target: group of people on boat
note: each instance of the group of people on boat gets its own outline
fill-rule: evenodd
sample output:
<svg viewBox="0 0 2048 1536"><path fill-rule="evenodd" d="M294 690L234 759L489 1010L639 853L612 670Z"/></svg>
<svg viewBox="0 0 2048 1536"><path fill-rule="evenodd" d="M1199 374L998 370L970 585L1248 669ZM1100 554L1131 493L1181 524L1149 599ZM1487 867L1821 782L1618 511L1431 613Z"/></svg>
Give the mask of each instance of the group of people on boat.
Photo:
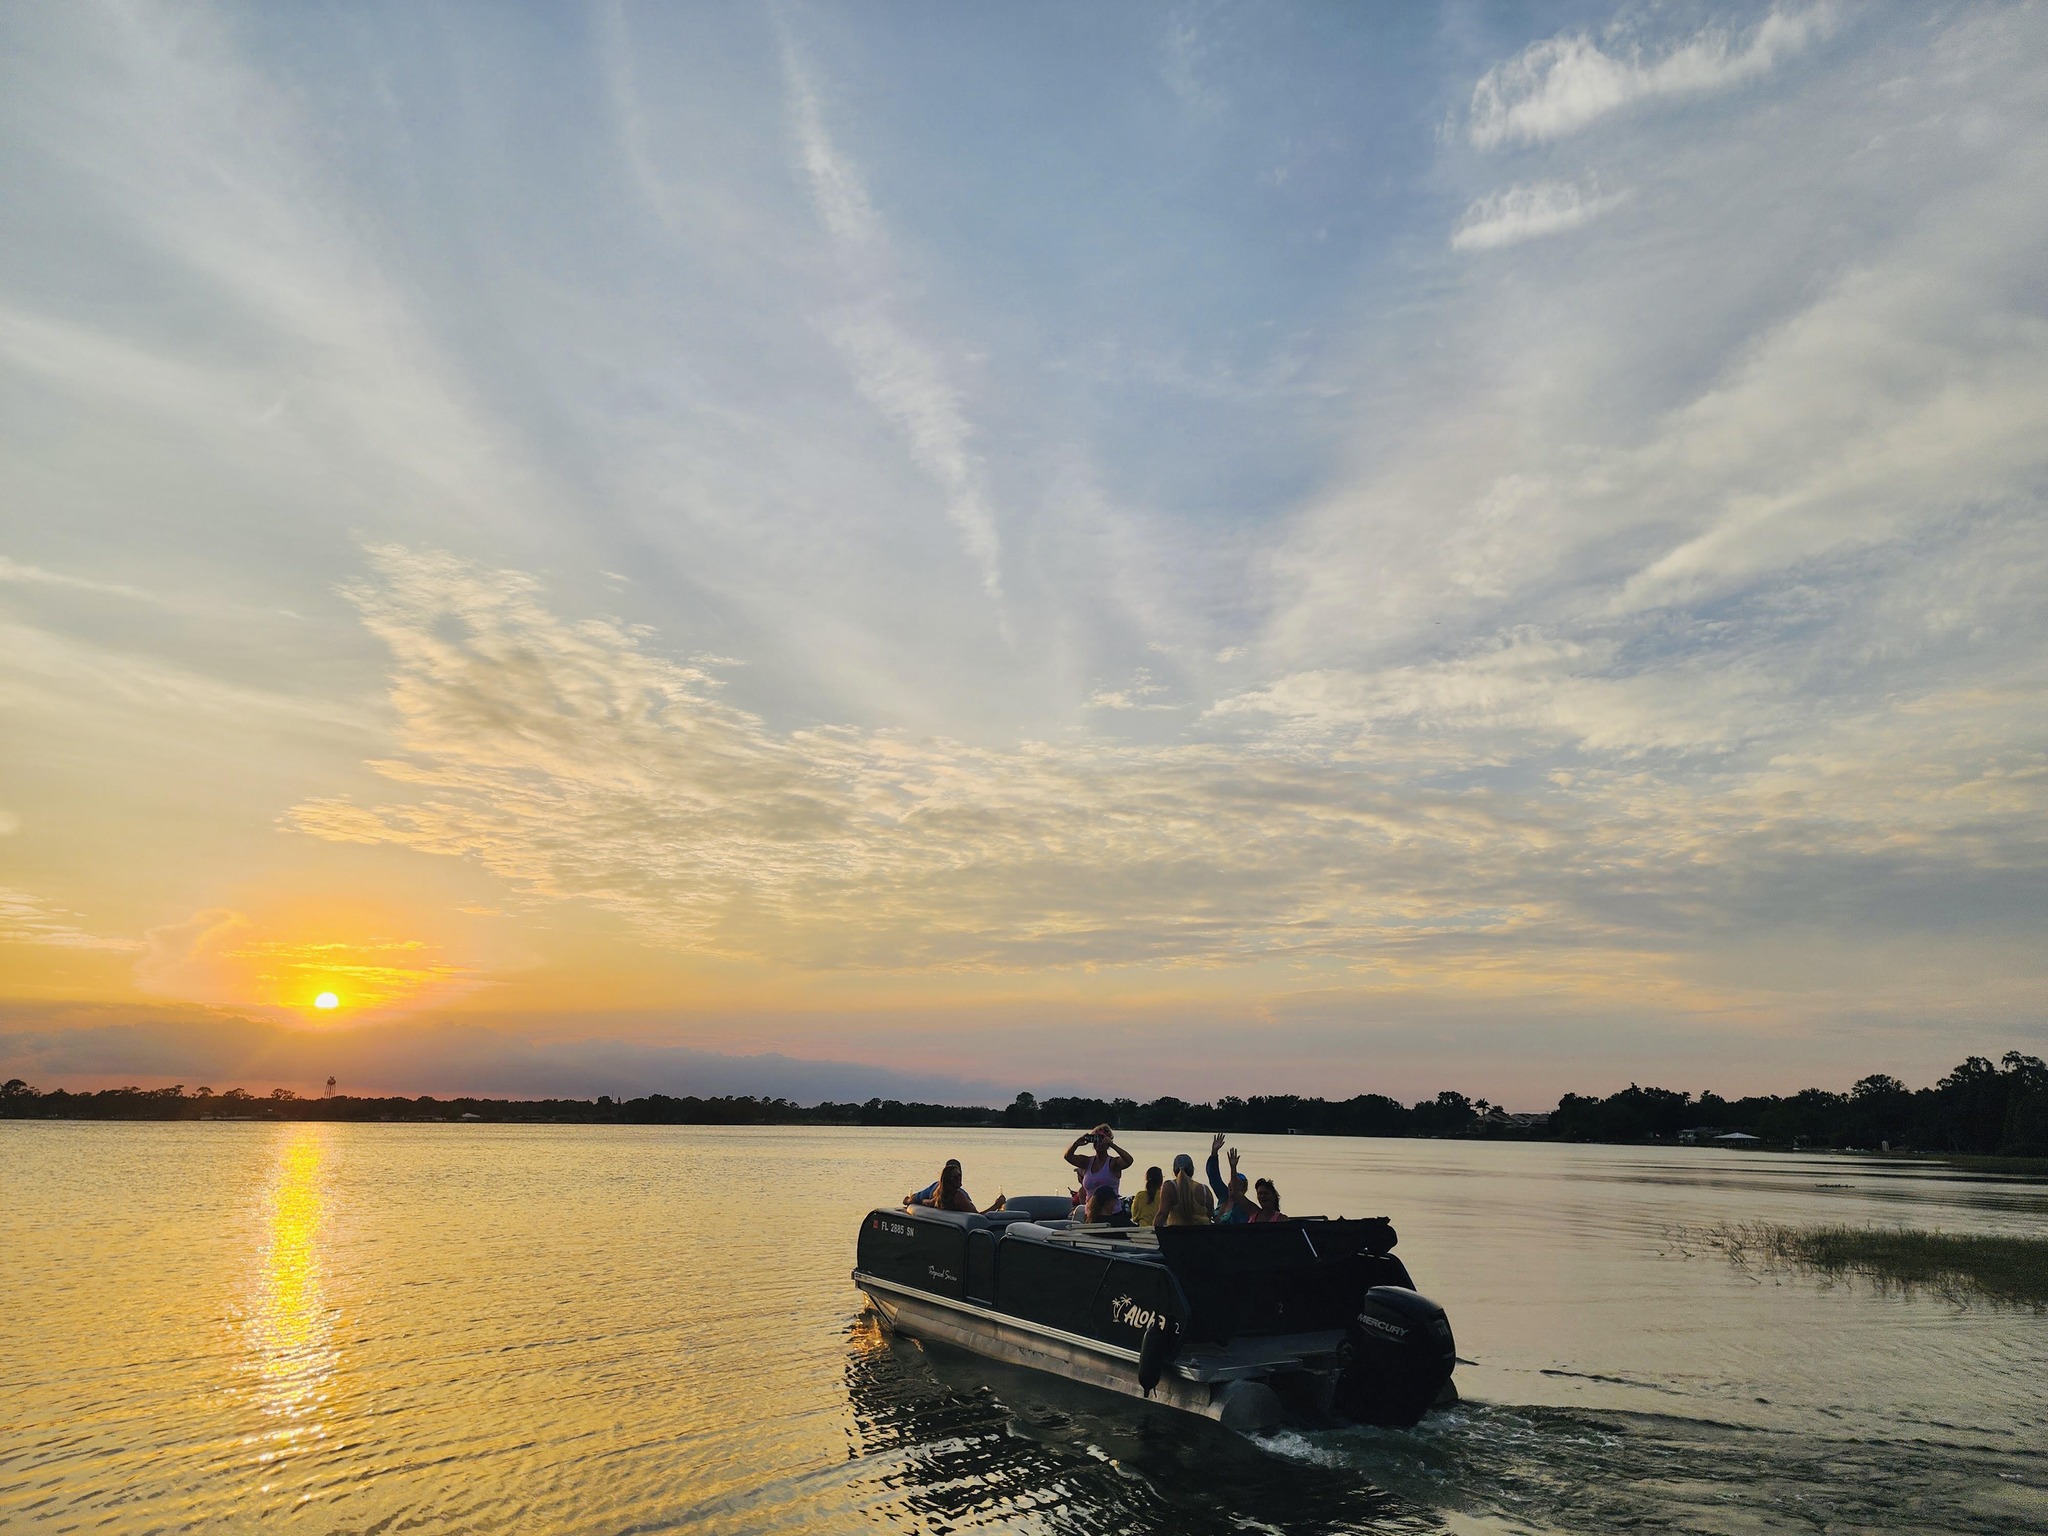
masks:
<svg viewBox="0 0 2048 1536"><path fill-rule="evenodd" d="M1125 1227L1147 1227L1274 1222L1285 1220L1277 1187L1266 1177L1249 1182L1239 1168L1238 1148L1227 1148L1228 1179L1218 1162L1227 1137L1215 1134L1206 1163L1206 1184L1196 1180L1193 1157L1181 1152L1173 1160L1170 1180L1157 1165L1146 1168L1144 1189L1126 1198L1121 1194L1121 1177L1136 1162L1132 1154L1117 1144L1113 1128L1104 1123L1076 1136L1062 1157L1079 1176L1079 1187L1072 1191L1072 1219L1088 1224ZM990 1212L1005 1209L1006 1197L1000 1194L990 1206L980 1208L964 1190L962 1164L950 1158L933 1184L905 1198L904 1205L965 1212Z"/></svg>

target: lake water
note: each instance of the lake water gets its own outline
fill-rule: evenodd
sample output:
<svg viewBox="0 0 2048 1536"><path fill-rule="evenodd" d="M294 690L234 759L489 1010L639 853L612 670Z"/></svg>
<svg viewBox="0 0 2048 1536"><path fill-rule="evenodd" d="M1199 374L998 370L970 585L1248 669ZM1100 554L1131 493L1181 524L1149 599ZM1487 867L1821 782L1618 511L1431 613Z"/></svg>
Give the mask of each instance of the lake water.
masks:
<svg viewBox="0 0 2048 1536"><path fill-rule="evenodd" d="M1241 1137L1247 1171L1275 1178L1291 1211L1391 1216L1418 1285L1450 1310L1467 1401L1415 1430L1290 1433L1258 1445L1172 1413L886 1337L848 1282L858 1215L927 1181L957 1151L978 1199L1061 1188L1054 1132L0 1123L0 1529L47 1531L922 1531L2003 1532L2048 1530L2048 1315L1738 1269L1672 1234L1725 1221L1896 1223L1958 1231L2048 1231L2048 1187L1958 1176L1932 1166L1699 1150ZM1140 1165L1207 1148L1196 1136L1134 1135Z"/></svg>

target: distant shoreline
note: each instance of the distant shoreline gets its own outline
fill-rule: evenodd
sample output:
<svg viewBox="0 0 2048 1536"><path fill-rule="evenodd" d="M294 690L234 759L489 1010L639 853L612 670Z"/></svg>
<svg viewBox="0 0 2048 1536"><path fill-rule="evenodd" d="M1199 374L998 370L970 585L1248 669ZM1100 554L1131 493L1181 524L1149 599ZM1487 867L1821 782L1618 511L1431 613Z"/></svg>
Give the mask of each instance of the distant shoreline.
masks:
<svg viewBox="0 0 2048 1536"><path fill-rule="evenodd" d="M943 1129L970 1133L1020 1129L1006 1124L891 1120L653 1119L535 1114L495 1115L483 1112L346 1115L318 1113L322 1101L310 1099L289 1110L265 1109L249 1114L156 1115L111 1116L86 1113L0 1114L0 1122L59 1124L106 1123L157 1124L332 1124L414 1126L435 1125L555 1125L587 1127L672 1126L713 1129L804 1128L833 1129ZM1769 1156L1814 1156L1944 1167L2031 1182L2048 1182L2048 1158L1902 1149L1883 1151L1849 1147L1793 1146L1758 1141L1735 1149ZM1662 1140L1611 1141L1538 1135L1490 1134L1484 1131L1427 1134L1295 1131L1282 1133L1320 1139L1474 1142L1542 1146L1608 1146L1639 1149L1730 1150ZM1041 1125L1025 1129L1065 1132L1087 1128L1078 1122L1071 1125ZM459 1111L466 1100L439 1101L439 1108ZM1143 1127L1148 1134L1175 1134L1177 1127ZM1227 1129L1229 1135L1276 1133Z"/></svg>
<svg viewBox="0 0 2048 1536"><path fill-rule="evenodd" d="M1518 1114L1448 1091L1410 1106L1372 1093L1338 1101L1283 1095L1220 1098L1212 1103L1020 1095L1002 1109L879 1099L805 1106L783 1098L651 1094L629 1099L506 1099L342 1095L306 1098L282 1088L260 1097L243 1090L126 1087L89 1092L41 1091L17 1078L0 1085L0 1119L114 1121L752 1125L1080 1130L1103 1121L1130 1131L1585 1143L1650 1146L1684 1144L1944 1159L1960 1167L2025 1176L2048 1175L2048 1068L2039 1059L2008 1052L2001 1068L1972 1057L1935 1086L1912 1092L1888 1077L1867 1077L1848 1095L1810 1088L1797 1095L1727 1101L1635 1086L1602 1100L1567 1094L1549 1114Z"/></svg>

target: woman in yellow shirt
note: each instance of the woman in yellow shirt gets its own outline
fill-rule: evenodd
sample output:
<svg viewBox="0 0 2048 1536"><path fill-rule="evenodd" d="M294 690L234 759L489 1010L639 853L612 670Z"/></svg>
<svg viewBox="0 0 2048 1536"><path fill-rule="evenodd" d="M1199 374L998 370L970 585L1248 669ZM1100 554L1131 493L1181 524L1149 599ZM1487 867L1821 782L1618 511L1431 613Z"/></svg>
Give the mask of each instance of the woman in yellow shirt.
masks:
<svg viewBox="0 0 2048 1536"><path fill-rule="evenodd" d="M1158 1211L1163 1180L1162 1170L1155 1164L1146 1170L1144 1189L1132 1196L1129 1205L1129 1215L1135 1225L1142 1228L1152 1226Z"/></svg>

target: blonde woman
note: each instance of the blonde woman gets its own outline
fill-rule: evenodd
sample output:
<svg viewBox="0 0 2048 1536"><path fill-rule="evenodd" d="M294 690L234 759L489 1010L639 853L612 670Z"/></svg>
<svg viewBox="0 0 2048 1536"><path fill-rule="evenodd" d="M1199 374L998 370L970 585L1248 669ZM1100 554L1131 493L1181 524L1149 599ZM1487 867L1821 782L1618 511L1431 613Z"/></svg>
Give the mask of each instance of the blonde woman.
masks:
<svg viewBox="0 0 2048 1536"><path fill-rule="evenodd" d="M1173 1178L1164 1184L1160 1193L1158 1209L1153 1221L1154 1227L1212 1224L1214 1220L1214 1197L1206 1185L1196 1181L1193 1159L1185 1153L1176 1156L1173 1163Z"/></svg>

